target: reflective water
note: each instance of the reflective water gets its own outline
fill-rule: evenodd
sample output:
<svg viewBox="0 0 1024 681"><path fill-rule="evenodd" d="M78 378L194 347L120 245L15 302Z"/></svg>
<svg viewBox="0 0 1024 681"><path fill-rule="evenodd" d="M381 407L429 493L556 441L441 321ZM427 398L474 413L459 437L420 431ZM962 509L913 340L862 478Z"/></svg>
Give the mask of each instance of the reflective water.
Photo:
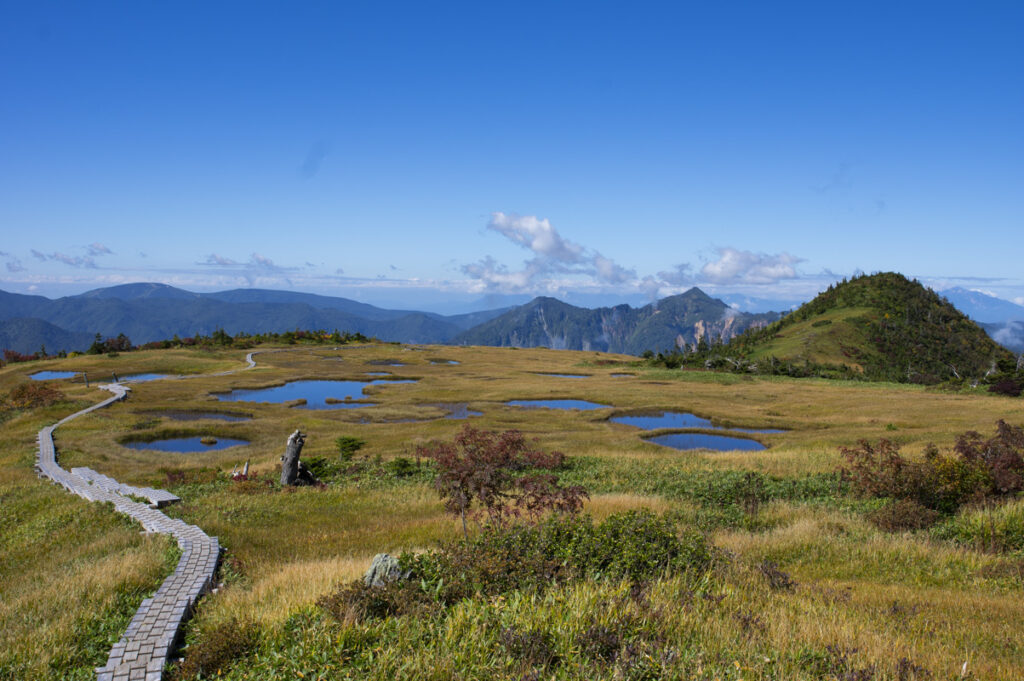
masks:
<svg viewBox="0 0 1024 681"><path fill-rule="evenodd" d="M236 401L280 403L303 399L307 402L297 407L304 409L332 409L361 408L375 405L363 402L353 403L344 400L360 400L365 398L364 388L370 385L382 385L402 383L415 383L413 380L379 380L369 381L311 380L294 381L281 386L259 389L238 389L226 394L218 394L217 398L222 401ZM336 403L332 400L342 400Z"/></svg>
<svg viewBox="0 0 1024 681"><path fill-rule="evenodd" d="M648 438L647 441L664 446L681 450L708 449L718 451L731 451L735 450L750 451L757 451L767 449L764 445L754 440L717 435L694 433L674 433Z"/></svg>
<svg viewBox="0 0 1024 681"><path fill-rule="evenodd" d="M781 433L787 431L778 429L753 429L715 426L708 420L690 413L680 412L660 412L650 414L628 415L611 417L610 421L649 430L664 428L698 428L760 434Z"/></svg>
<svg viewBox="0 0 1024 681"><path fill-rule="evenodd" d="M570 410L589 410L607 408L611 406L582 400L566 399L550 399L548 400L515 400L505 403L511 406L519 406L529 408L544 408Z"/></svg>
<svg viewBox="0 0 1024 681"><path fill-rule="evenodd" d="M205 419L229 422L239 422L251 420L251 416L236 414L232 414L217 412L170 411L154 412L154 415L161 416L177 421L192 421Z"/></svg>
<svg viewBox="0 0 1024 681"><path fill-rule="evenodd" d="M224 449L236 446L250 444L246 440L223 438L218 438L215 444L205 444L201 442L202 436L164 439L151 442L133 442L123 443L125 447L136 450L149 450L182 453L190 453L211 451Z"/></svg>
<svg viewBox="0 0 1024 681"><path fill-rule="evenodd" d="M559 373L539 372L535 372L536 374L544 376L566 378L589 378L590 375L581 374Z"/></svg>
<svg viewBox="0 0 1024 681"><path fill-rule="evenodd" d="M148 373L144 373L140 374L136 374L123 376L119 376L119 382L144 382L166 378L168 374Z"/></svg>
<svg viewBox="0 0 1024 681"><path fill-rule="evenodd" d="M375 371L371 372L365 372L366 375L371 376L389 376L393 374L391 372L381 371Z"/></svg>
<svg viewBox="0 0 1024 681"><path fill-rule="evenodd" d="M443 360L440 359L436 360L431 360L429 364L436 365L444 364L449 365L459 365L461 362L454 360Z"/></svg>
<svg viewBox="0 0 1024 681"><path fill-rule="evenodd" d="M50 380L65 379L74 377L79 372L67 371L41 371L30 375L31 379L39 381L46 380Z"/></svg>
<svg viewBox="0 0 1024 681"><path fill-rule="evenodd" d="M615 378L630 377L634 377L635 375L636 374L624 373L613 373L609 375Z"/></svg>

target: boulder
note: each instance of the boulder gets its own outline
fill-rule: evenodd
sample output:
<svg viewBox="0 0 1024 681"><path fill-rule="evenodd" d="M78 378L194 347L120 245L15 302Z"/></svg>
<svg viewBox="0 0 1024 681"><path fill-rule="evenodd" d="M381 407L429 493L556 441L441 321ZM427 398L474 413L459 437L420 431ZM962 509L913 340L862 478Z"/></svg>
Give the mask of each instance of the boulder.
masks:
<svg viewBox="0 0 1024 681"><path fill-rule="evenodd" d="M386 553L381 553L374 556L370 567L363 577L364 583L368 586L379 587L391 582L397 581L403 577L400 568L398 559Z"/></svg>

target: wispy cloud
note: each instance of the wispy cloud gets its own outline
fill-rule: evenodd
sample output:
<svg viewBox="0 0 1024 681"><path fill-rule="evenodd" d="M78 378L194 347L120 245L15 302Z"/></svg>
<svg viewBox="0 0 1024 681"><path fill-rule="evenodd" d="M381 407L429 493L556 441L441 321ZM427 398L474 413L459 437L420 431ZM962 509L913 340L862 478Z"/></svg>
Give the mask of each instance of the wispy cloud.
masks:
<svg viewBox="0 0 1024 681"><path fill-rule="evenodd" d="M330 152L330 145L322 141L312 144L299 168L299 175L305 179L311 179L318 173L323 162Z"/></svg>
<svg viewBox="0 0 1024 681"><path fill-rule="evenodd" d="M94 242L87 247L87 252L89 256L98 256L102 255L113 254L113 251L106 246L98 242Z"/></svg>
<svg viewBox="0 0 1024 681"><path fill-rule="evenodd" d="M243 278L250 287L258 283L265 285L272 285L276 282L284 282L289 286L293 286L290 273L299 271L299 267L285 267L276 265L272 259L258 253L252 252L247 262L240 262L228 257L213 253L209 254L204 261L197 263L202 266L234 273Z"/></svg>
<svg viewBox="0 0 1024 681"><path fill-rule="evenodd" d="M200 264L227 267L238 265L238 263L232 259L221 256L215 253L212 253L207 256L207 259Z"/></svg>
<svg viewBox="0 0 1024 681"><path fill-rule="evenodd" d="M26 271L26 269L18 258L12 258L5 263L6 268L8 272L14 273L18 273Z"/></svg>
<svg viewBox="0 0 1024 681"><path fill-rule="evenodd" d="M33 257L41 261L47 261L47 256L43 253L35 249L30 249L30 252Z"/></svg>

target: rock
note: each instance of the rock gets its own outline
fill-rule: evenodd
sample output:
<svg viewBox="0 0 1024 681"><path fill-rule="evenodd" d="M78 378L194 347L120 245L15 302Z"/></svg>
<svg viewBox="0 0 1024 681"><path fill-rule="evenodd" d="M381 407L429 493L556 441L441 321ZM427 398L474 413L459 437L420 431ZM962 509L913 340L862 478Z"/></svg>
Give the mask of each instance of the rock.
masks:
<svg viewBox="0 0 1024 681"><path fill-rule="evenodd" d="M398 560L386 553L381 553L374 556L370 567L363 577L364 583L368 586L378 587L399 580L402 576Z"/></svg>

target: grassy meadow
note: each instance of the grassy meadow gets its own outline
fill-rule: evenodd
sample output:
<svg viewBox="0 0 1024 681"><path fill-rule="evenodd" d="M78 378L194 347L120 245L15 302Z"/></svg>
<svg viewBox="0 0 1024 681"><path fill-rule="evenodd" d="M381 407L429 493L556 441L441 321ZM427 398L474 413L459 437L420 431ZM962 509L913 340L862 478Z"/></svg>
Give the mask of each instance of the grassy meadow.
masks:
<svg viewBox="0 0 1024 681"><path fill-rule="evenodd" d="M1024 679L1024 540L1012 539L1024 523L1019 499L999 508L968 508L931 530L887 534L864 518L878 503L853 498L838 475L840 447L887 437L919 457L929 442L948 450L964 430L992 434L997 419L1024 425L1024 400L906 385L746 376L650 368L631 356L538 349L374 345L261 347L256 369L244 370L246 350L157 350L10 365L0 370L0 397L39 370L87 371L92 382L147 371L188 377L133 384L129 400L61 426L54 435L62 467L87 466L125 483L167 488L184 499L165 512L201 527L226 546L221 588L203 600L187 627L185 652L224 649L214 669L181 678L276 679L656 679ZM416 445L452 437L467 423L481 429L520 429L541 447L568 455L562 479L586 486L592 497L583 510L597 518L642 507L703 532L719 557L709 572L667 575L642 586L599 578L460 601L436 617L405 616L339 623L315 604L320 597L363 574L375 554L424 551L460 537L459 521L444 514L426 462L416 460ZM92 678L141 600L154 590L178 560L173 541L150 535L109 509L85 502L36 477L32 467L37 429L107 396L77 379L54 381L68 399L46 408L4 411L0 452L0 679ZM687 411L711 420L716 427L785 429L782 433L745 435L768 446L760 452L677 451L646 442L637 428L608 422L609 416L653 410ZM219 401L215 395L234 389L270 387L301 379L363 380L380 371L417 382L367 387L368 408L309 410L279 404ZM308 435L303 460L320 457L333 466L326 488L279 489L276 470L288 436L296 427ZM244 439L249 446L186 454L128 449L123 442L184 436ZM506 406L511 399L587 399L610 407L584 412ZM166 411L209 411L250 416L250 421L171 420ZM346 436L366 441L350 463L339 464L335 439ZM997 527L1008 537L996 548L974 540L983 528ZM483 414L464 420L444 418L446 404L463 404ZM254 481L234 482L226 474L248 461ZM586 378L560 378L545 373L585 374ZM615 632L598 646L595 632ZM233 629L247 634L220 644Z"/></svg>

